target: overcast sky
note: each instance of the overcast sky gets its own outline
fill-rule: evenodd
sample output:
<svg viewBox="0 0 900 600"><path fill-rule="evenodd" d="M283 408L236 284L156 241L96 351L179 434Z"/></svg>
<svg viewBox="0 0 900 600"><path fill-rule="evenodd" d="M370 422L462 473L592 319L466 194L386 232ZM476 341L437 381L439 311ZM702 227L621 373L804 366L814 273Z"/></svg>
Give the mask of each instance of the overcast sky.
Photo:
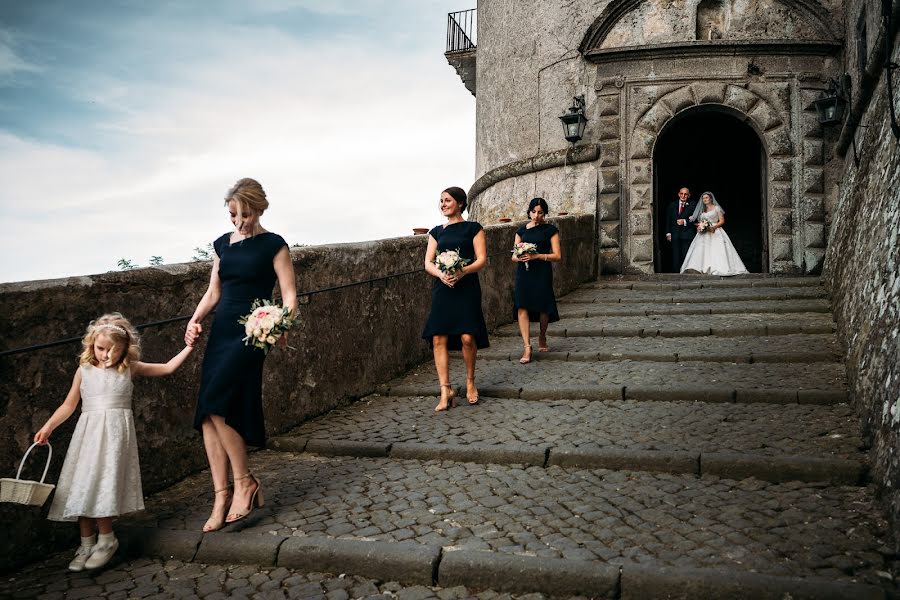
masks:
<svg viewBox="0 0 900 600"><path fill-rule="evenodd" d="M115 270L120 257L144 266L154 254L171 263L189 260L195 246L203 246L231 228L221 199L233 182L242 177L258 178L272 203L261 223L290 242L312 244L393 237L439 223L438 193L449 184L469 188L474 176L474 100L443 57L447 12L471 7L435 0L153 0L45 0L0 3L0 216L5 235L0 236L0 282L42 279Z"/></svg>

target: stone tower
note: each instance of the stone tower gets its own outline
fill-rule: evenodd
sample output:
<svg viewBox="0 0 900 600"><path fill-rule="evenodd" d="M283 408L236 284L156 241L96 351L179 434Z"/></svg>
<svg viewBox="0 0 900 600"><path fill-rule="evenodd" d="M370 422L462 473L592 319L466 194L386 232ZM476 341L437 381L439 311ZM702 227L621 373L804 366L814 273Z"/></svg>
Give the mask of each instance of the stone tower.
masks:
<svg viewBox="0 0 900 600"><path fill-rule="evenodd" d="M751 272L817 273L822 270L834 192L828 162L835 135L819 125L813 101L843 69L843 3L839 0L482 0L478 2L476 69L477 91L477 179L470 192L473 218L489 224L504 216L522 220L528 200L536 195L547 199L553 212L596 213L599 230L602 273L664 272L670 262L664 229L664 211L682 185L689 187L695 200L704 191L713 191L726 211L728 233ZM585 96L587 124L583 139L574 146L565 141L558 117L572 104L573 96Z"/></svg>

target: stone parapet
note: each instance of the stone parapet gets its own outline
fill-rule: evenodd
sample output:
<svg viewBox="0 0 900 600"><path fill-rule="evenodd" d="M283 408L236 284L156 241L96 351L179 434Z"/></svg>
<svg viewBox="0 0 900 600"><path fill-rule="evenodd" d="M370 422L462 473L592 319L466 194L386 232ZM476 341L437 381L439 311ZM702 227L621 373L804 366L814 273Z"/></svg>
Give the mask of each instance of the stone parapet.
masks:
<svg viewBox="0 0 900 600"><path fill-rule="evenodd" d="M419 337L430 306L430 279L422 270L426 236L408 237L369 242L305 247L292 250L300 299L300 321L289 337L294 350L275 350L267 360L263 394L267 431L272 436L364 395L429 356L429 346ZM4 316L0 349L7 350L80 336L89 321L105 312L120 311L137 325L190 314L206 288L210 266L208 261L88 276L0 285L0 310ZM171 377L136 380L133 402L145 493L159 490L206 466L202 442L192 423L203 352L203 343L182 369ZM64 345L0 357L0 474L11 476L35 432L65 398L77 366L78 340ZM0 518L11 528L0 544L0 562L12 566L26 562L62 540L75 540L74 526L52 527L43 517L47 511L0 503ZM512 320L514 268L508 257L517 224L486 226L489 263L481 276L484 311L489 330ZM561 233L565 260L554 266L556 292L561 295L596 276L596 231L593 215L553 219ZM143 330L143 360L166 361L181 348L185 320ZM53 436L54 458L47 481L56 482L77 415L73 415ZM39 478L40 455L22 476Z"/></svg>

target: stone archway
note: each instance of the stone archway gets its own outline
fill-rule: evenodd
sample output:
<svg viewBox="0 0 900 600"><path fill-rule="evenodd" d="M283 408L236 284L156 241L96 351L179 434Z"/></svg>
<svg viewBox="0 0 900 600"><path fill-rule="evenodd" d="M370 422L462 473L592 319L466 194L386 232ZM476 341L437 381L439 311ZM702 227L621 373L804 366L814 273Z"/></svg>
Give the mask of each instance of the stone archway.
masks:
<svg viewBox="0 0 900 600"><path fill-rule="evenodd" d="M675 200L678 188L687 187L692 191L693 200L698 201L702 191L713 192L726 211L726 230L748 270L758 273L768 271L767 203L764 183L767 160L758 133L738 114L719 105L703 105L683 111L669 121L659 135L653 155L654 193L653 209L654 267L655 272L674 272L671 256L672 244L665 239L668 206Z"/></svg>
<svg viewBox="0 0 900 600"><path fill-rule="evenodd" d="M629 89L629 116L625 171L627 199L623 207L624 269L648 273L654 272L653 189L653 152L659 136L667 124L681 112L692 108L717 106L743 120L757 132L768 159L765 165L766 180L763 184L766 198L768 262L760 270L775 272L813 271L824 242L818 232L821 226L815 206L821 205L822 170L820 133L817 125L810 126L808 142L805 134L802 167L801 200L810 207L802 210L801 221L795 222L798 205L794 195L796 154L791 127L792 91L789 83L743 84L720 82L633 85ZM809 250L807 261L795 251L795 242L799 242L804 251Z"/></svg>

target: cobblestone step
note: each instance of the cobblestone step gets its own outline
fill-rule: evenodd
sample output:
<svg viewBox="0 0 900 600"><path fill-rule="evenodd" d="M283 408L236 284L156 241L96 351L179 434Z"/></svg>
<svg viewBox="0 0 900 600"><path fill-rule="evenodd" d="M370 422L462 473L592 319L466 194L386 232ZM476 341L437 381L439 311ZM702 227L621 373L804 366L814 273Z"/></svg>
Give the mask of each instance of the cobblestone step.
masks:
<svg viewBox="0 0 900 600"><path fill-rule="evenodd" d="M702 303L749 302L773 302L795 300L826 299L828 293L822 288L758 288L679 290L668 292L582 288L565 296L560 302L565 304L582 303L591 304L678 303L687 304Z"/></svg>
<svg viewBox="0 0 900 600"><path fill-rule="evenodd" d="M739 337L658 337L646 338L574 336L570 337L551 336L551 353L538 353L536 335L532 339L532 361L563 360L575 361L642 360L661 362L765 362L798 363L821 362L835 363L834 368L842 369L839 346L834 334L790 334L762 337L749 336ZM510 360L517 363L522 354L522 343L520 337L494 336L490 348L478 351L478 360ZM458 358L460 353L452 353Z"/></svg>
<svg viewBox="0 0 900 600"><path fill-rule="evenodd" d="M760 363L751 364L686 362L680 363L624 360L600 362L538 362L527 365L504 361L484 361L479 365L477 384L482 397L519 398L531 400L571 400L576 399L609 400L684 401L794 404L830 404L846 402L846 378L843 366L830 363L805 363L798 369L798 364ZM423 366L382 386L379 391L390 396L433 396L438 392L431 365ZM461 393L465 375L464 366L460 360L451 360L451 380Z"/></svg>
<svg viewBox="0 0 900 600"><path fill-rule="evenodd" d="M188 532L170 539L171 555L181 559L186 545L200 562L282 565L281 552L299 561L305 552L328 557L339 550L360 555L359 543L390 542L404 547L373 546L363 554L375 562L395 556L394 565L420 560L439 548L438 583L447 558L453 551L477 551L486 562L535 557L566 560L566 566L603 570L605 565L620 566L623 577L633 563L641 563L658 576L667 568L728 570L740 576L754 571L768 576L821 578L841 583L861 582L877 584L888 560L883 538L887 529L874 504L872 489L796 482L775 484L754 479L736 480L653 473L434 461L425 462L378 458L344 458L266 451L253 454L250 465L266 487L267 506L229 531L205 536L198 533L209 507L197 500L196 490L208 487L208 474L194 476L147 500L147 514L129 521L129 526ZM410 551L408 544L419 544L419 552Z"/></svg>
<svg viewBox="0 0 900 600"><path fill-rule="evenodd" d="M753 274L735 277L713 277L706 275L682 274L657 274L651 277L643 276L627 276L616 278L604 278L598 281L586 283L582 288L605 289L663 290L710 289L765 288L822 287L821 278L815 277L793 277L769 276L762 274Z"/></svg>
<svg viewBox="0 0 900 600"><path fill-rule="evenodd" d="M649 407L638 401L553 401L523 404L515 400L490 400L477 408L478 420L472 421L472 412L461 407L440 415L433 414L434 398L390 398L375 396L315 419L272 441L273 449L337 456L390 457L426 460L439 458L466 462L526 464L536 466L559 465L592 468L656 471L758 478L770 481L828 481L838 484L859 485L866 474L860 438L842 433L855 424L855 416L847 405L830 407L753 405L737 406L711 405L700 407L690 402L664 402Z"/></svg>
<svg viewBox="0 0 900 600"><path fill-rule="evenodd" d="M634 303L608 304L559 303L559 313L561 318L575 318L597 316L638 316L661 315L696 315L758 313L774 313L778 314L795 313L830 313L830 303L823 299L812 299L808 300L760 301L743 302L739 301L700 303L687 302L689 303L638 304Z"/></svg>
<svg viewBox="0 0 900 600"><path fill-rule="evenodd" d="M830 315L821 313L798 313L787 315L759 313L748 314L672 315L567 318L551 325L548 332L550 336L625 337L682 337L715 336L721 337L770 336L796 334L832 334L835 330L835 325ZM493 334L494 337L516 337L520 335L517 323L498 327ZM536 337L538 330L537 325L532 323L531 331Z"/></svg>
<svg viewBox="0 0 900 600"><path fill-rule="evenodd" d="M279 439L348 441L347 449L352 452L354 443L366 443L383 449L392 444L403 443L465 445L523 445L540 448L566 447L582 450L616 450L703 453L737 453L771 457L790 456L860 460L862 441L855 429L857 418L852 408L845 404L827 406L754 404L700 404L692 402L645 402L633 400L588 401L584 400L547 400L543 402L525 402L513 399L490 399L474 408L464 404L445 413L434 414L437 397L391 397L372 395L352 405L335 410L301 425Z"/></svg>

